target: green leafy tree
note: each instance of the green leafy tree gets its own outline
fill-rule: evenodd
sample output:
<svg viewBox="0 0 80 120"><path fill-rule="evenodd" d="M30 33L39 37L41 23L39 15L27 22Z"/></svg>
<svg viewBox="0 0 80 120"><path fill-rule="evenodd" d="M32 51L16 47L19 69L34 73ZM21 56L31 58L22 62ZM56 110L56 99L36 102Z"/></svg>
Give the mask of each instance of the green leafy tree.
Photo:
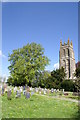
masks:
<svg viewBox="0 0 80 120"><path fill-rule="evenodd" d="M53 88L58 89L56 88L61 88L60 83L61 85L61 83L64 79L66 74L65 74L63 66L61 69L57 69L52 71L49 75L46 76L48 77L45 77L45 75L43 76L47 79L41 80L44 81L44 84L46 88Z"/></svg>
<svg viewBox="0 0 80 120"><path fill-rule="evenodd" d="M77 93L78 91L80 95L80 78L77 78L75 81L75 86Z"/></svg>
<svg viewBox="0 0 80 120"><path fill-rule="evenodd" d="M77 69L76 67L75 76L78 78L80 78L80 64L79 62Z"/></svg>
<svg viewBox="0 0 80 120"><path fill-rule="evenodd" d="M50 76L50 72L48 71L45 71L41 72L41 73L39 77L38 87L39 86L44 87L46 87L46 82L47 80Z"/></svg>
<svg viewBox="0 0 80 120"><path fill-rule="evenodd" d="M78 65L78 66L75 71L76 80L75 81L75 86L77 90L77 92L80 92L80 61Z"/></svg>
<svg viewBox="0 0 80 120"><path fill-rule="evenodd" d="M66 90L64 91L69 91L74 92L76 90L75 85L73 81L74 80L65 80L61 82L61 88L64 89Z"/></svg>
<svg viewBox="0 0 80 120"><path fill-rule="evenodd" d="M43 47L39 44L33 43L29 44L29 43L25 46L22 47L24 48L20 48L16 50L15 51L14 49L12 54L9 54L9 59L8 59L10 62L10 66L8 68L10 72L10 74L13 80L12 84L14 85L16 83L18 85L23 85L27 83L28 84L32 84L36 79L40 72L44 70L46 65L50 64L49 63L49 59L44 55L44 48L41 48Z"/></svg>
<svg viewBox="0 0 80 120"><path fill-rule="evenodd" d="M66 75L63 67L62 68L54 70L51 72L51 78L50 78L52 82L53 86L53 87L57 89L58 87L60 89L61 88L60 83L64 80Z"/></svg>
<svg viewBox="0 0 80 120"><path fill-rule="evenodd" d="M61 69L57 69L52 71L51 74L52 78L53 77L60 82L62 82L66 75L63 67Z"/></svg>

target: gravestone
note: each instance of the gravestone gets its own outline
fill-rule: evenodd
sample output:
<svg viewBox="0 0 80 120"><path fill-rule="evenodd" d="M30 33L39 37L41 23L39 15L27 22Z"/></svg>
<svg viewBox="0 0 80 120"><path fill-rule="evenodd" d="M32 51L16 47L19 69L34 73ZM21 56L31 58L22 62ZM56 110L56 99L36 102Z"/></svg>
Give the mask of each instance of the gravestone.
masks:
<svg viewBox="0 0 80 120"><path fill-rule="evenodd" d="M23 86L23 92L25 90L25 86Z"/></svg>
<svg viewBox="0 0 80 120"><path fill-rule="evenodd" d="M52 94L54 90L52 89L54 88L51 88L51 92Z"/></svg>
<svg viewBox="0 0 80 120"><path fill-rule="evenodd" d="M4 95L4 85L2 85L2 95Z"/></svg>
<svg viewBox="0 0 80 120"><path fill-rule="evenodd" d="M38 88L35 88L35 92L38 93Z"/></svg>
<svg viewBox="0 0 80 120"><path fill-rule="evenodd" d="M31 96L35 94L34 93L32 90L31 95Z"/></svg>
<svg viewBox="0 0 80 120"><path fill-rule="evenodd" d="M57 89L57 92L59 92L59 89Z"/></svg>
<svg viewBox="0 0 80 120"><path fill-rule="evenodd" d="M16 91L15 86L14 88L14 94Z"/></svg>
<svg viewBox="0 0 80 120"><path fill-rule="evenodd" d="M26 98L29 99L30 97L30 93L28 92L26 92Z"/></svg>
<svg viewBox="0 0 80 120"><path fill-rule="evenodd" d="M15 85L14 89L14 93L16 93L18 89L17 88Z"/></svg>
<svg viewBox="0 0 80 120"><path fill-rule="evenodd" d="M17 98L21 97L21 92L22 91L18 90L16 92L16 98Z"/></svg>
<svg viewBox="0 0 80 120"><path fill-rule="evenodd" d="M39 94L41 94L41 91L39 91Z"/></svg>
<svg viewBox="0 0 80 120"><path fill-rule="evenodd" d="M16 98L18 98L18 89L16 92Z"/></svg>
<svg viewBox="0 0 80 120"><path fill-rule="evenodd" d="M18 93L18 97L21 97L21 91L19 89Z"/></svg>
<svg viewBox="0 0 80 120"><path fill-rule="evenodd" d="M63 90L63 95L64 93L64 88Z"/></svg>
<svg viewBox="0 0 80 120"><path fill-rule="evenodd" d="M22 85L20 88L20 92L22 93L23 92Z"/></svg>
<svg viewBox="0 0 80 120"><path fill-rule="evenodd" d="M23 90L23 95L27 94L26 93L26 90Z"/></svg>
<svg viewBox="0 0 80 120"><path fill-rule="evenodd" d="M30 97L30 89L28 85L25 92L25 95L28 100Z"/></svg>
<svg viewBox="0 0 80 120"><path fill-rule="evenodd" d="M45 96L46 92L44 89L44 94Z"/></svg>
<svg viewBox="0 0 80 120"><path fill-rule="evenodd" d="M16 97L15 95L16 98L20 97L19 90L16 91Z"/></svg>
<svg viewBox="0 0 80 120"><path fill-rule="evenodd" d="M41 94L42 89L39 87L39 94Z"/></svg>
<svg viewBox="0 0 80 120"><path fill-rule="evenodd" d="M47 93L47 89L45 88L46 93Z"/></svg>
<svg viewBox="0 0 80 120"><path fill-rule="evenodd" d="M24 87L26 86L23 86L23 95L26 95L26 88L28 91L28 86Z"/></svg>

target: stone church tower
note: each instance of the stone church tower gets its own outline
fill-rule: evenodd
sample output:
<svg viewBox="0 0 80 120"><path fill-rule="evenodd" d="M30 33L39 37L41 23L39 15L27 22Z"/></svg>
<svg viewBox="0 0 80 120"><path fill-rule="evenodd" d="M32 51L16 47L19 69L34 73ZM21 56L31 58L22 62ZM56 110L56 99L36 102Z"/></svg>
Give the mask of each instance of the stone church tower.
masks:
<svg viewBox="0 0 80 120"><path fill-rule="evenodd" d="M69 38L67 44L65 44L65 41L63 45L61 40L60 42L60 46L59 57L59 69L60 67L61 69L62 65L65 70L66 75L66 79L73 79L74 77L74 73L76 68L75 63L75 59L74 54L72 40L70 44L69 40Z"/></svg>

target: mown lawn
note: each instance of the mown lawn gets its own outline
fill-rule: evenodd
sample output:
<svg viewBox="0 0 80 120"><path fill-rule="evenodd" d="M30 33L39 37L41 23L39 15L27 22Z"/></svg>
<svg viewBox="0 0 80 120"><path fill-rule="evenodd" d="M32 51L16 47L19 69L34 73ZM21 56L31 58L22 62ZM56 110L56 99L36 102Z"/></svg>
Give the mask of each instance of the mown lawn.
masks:
<svg viewBox="0 0 80 120"><path fill-rule="evenodd" d="M2 118L74 118L78 116L78 103L72 102L70 101L60 100L56 98L56 99L50 97L37 95L35 93L34 95L29 98L31 99L26 99L25 96L21 95L21 98L15 98L14 94L13 96L12 94L12 99L10 100L7 99L7 95L6 93L3 97L2 95Z"/></svg>

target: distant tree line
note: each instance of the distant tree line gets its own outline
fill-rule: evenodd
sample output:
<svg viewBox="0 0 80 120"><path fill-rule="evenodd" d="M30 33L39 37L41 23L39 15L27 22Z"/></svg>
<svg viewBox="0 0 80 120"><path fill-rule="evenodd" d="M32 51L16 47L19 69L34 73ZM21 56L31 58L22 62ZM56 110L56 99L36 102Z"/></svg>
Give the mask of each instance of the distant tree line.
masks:
<svg viewBox="0 0 80 120"><path fill-rule="evenodd" d="M65 91L77 91L79 89L77 85L77 82L73 82L72 80L65 80L65 78L66 74L65 74L63 66L61 69L58 69L51 71L53 72L45 71L45 66L48 65L49 65L49 61L48 57L44 55L44 48L39 44L33 43L29 44L29 43L25 46L22 47L24 48L20 48L16 50L13 50L12 54L9 54L9 59L8 59L10 62L10 66L8 68L10 72L10 76L8 77L8 81L6 82L10 85L17 86L22 86L27 84L28 86L37 87L48 88L63 89L64 87ZM77 68L75 73L76 77L80 78L80 65L79 68Z"/></svg>

